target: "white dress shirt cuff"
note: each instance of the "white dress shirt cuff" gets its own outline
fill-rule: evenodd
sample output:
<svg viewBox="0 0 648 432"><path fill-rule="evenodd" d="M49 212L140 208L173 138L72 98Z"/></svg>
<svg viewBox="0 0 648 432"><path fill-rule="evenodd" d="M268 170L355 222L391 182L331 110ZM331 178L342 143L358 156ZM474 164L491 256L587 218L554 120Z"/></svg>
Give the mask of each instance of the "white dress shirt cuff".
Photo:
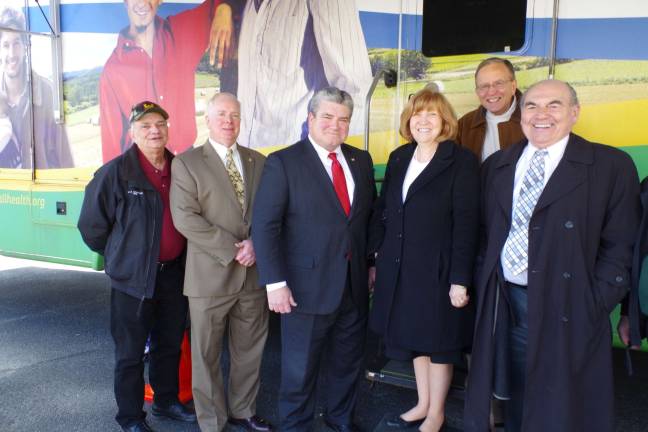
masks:
<svg viewBox="0 0 648 432"><path fill-rule="evenodd" d="M266 287L267 292L270 292L284 287L287 286L287 282L285 281L280 281L282 282L270 283L272 284L267 284Z"/></svg>

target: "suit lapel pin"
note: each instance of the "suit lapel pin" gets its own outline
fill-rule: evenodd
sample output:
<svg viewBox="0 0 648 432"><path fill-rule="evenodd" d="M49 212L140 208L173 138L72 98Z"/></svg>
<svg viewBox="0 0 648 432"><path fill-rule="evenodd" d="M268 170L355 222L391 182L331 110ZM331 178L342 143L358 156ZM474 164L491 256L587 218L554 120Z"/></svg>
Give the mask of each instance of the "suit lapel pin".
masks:
<svg viewBox="0 0 648 432"><path fill-rule="evenodd" d="M355 162L355 158L352 157L351 160L353 162Z"/></svg>

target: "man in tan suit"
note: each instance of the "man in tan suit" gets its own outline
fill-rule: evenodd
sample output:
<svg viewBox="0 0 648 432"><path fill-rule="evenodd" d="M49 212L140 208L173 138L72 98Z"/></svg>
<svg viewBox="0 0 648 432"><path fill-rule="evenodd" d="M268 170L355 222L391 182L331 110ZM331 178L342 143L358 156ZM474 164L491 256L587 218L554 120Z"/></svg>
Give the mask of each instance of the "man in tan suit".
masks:
<svg viewBox="0 0 648 432"><path fill-rule="evenodd" d="M188 297L192 328L192 354L193 394L198 421L202 431L217 432L223 430L226 420L249 431L270 431L273 427L254 413L259 385L259 371L268 329L268 313L265 290L258 285L255 253L250 236L252 207L265 159L260 153L237 145L240 123L240 103L230 93L218 93L209 101L206 118L210 139L202 146L188 151L175 158L172 165L171 208L175 226L188 239L188 246L184 294ZM227 400L230 408L226 406L220 360L223 335L227 327L230 357L230 369Z"/></svg>

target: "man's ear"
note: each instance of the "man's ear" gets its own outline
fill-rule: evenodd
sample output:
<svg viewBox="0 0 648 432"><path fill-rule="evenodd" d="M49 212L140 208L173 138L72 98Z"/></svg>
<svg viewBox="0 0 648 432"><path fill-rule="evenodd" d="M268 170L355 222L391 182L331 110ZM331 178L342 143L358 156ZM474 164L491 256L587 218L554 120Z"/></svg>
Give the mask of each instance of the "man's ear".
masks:
<svg viewBox="0 0 648 432"><path fill-rule="evenodd" d="M580 112L580 107L579 105L575 105L571 107L570 108L570 109L574 124L578 120Z"/></svg>

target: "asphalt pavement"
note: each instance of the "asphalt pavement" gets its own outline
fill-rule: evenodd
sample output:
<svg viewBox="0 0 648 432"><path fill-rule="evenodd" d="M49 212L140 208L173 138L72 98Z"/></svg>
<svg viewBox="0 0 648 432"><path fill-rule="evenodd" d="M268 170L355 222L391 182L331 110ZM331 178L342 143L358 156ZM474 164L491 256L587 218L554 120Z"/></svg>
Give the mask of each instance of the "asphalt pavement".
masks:
<svg viewBox="0 0 648 432"><path fill-rule="evenodd" d="M112 389L113 347L109 332L109 283L104 273L43 268L27 266L0 270L0 431L120 431L114 419L116 409ZM624 351L614 350L618 431L643 432L648 431L648 353L633 353L635 376L628 379L623 365ZM380 383L373 384L363 379L359 384L359 397L355 422L365 431L381 431L385 429L381 421L387 414L403 412L417 402L415 391ZM262 367L262 380L257 409L258 414L276 423L277 419L276 402L280 365L278 320L273 316ZM149 417L150 424L158 431L200 431L197 426ZM448 402L446 418L450 425L461 431L462 401L452 398ZM368 353L376 352L375 341L370 340ZM327 430L319 422L317 430Z"/></svg>

